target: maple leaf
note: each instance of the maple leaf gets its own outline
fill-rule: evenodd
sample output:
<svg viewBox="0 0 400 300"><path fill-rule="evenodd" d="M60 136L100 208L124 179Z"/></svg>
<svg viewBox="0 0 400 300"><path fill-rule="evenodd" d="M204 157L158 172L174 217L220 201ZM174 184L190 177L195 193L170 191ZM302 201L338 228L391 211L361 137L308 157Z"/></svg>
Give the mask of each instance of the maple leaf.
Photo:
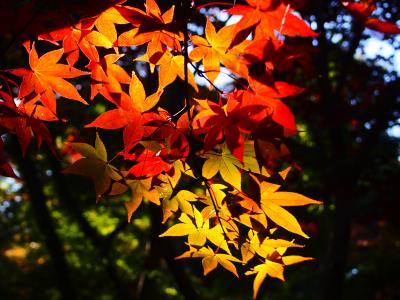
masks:
<svg viewBox="0 0 400 300"><path fill-rule="evenodd" d="M287 255L289 256L284 256L282 257L282 261L286 266L295 264L307 261L314 260L314 258L312 257L305 257L297 255Z"/></svg>
<svg viewBox="0 0 400 300"><path fill-rule="evenodd" d="M256 274L253 285L253 298L256 298L260 287L267 275L274 278L277 278L283 281L285 280L283 274L284 266L290 265L314 259L310 257L304 257L296 255L283 256L286 251L289 247L303 247L292 242L280 239L273 239L267 238L260 242L257 234L254 234L250 229L248 240L243 244L241 249L243 260L244 262L248 262L256 253L265 259L264 263L257 265L245 273L245 275L251 275Z"/></svg>
<svg viewBox="0 0 400 300"><path fill-rule="evenodd" d="M131 78L123 68L115 63L124 55L114 54L106 55L98 61L90 61L87 67L91 72L91 100L98 94L96 93L101 93L105 98L111 102L115 103L114 95L121 97L122 91L121 84L130 84Z"/></svg>
<svg viewBox="0 0 400 300"><path fill-rule="evenodd" d="M260 188L260 196L261 208L268 218L269 218L279 226L289 231L300 235L306 238L309 238L302 230L298 222L293 215L283 208L287 206L300 206L312 204L321 204L321 202L309 198L300 194L291 192L276 192L280 187L279 185L263 181L263 182L258 181L258 179L251 175L254 180L256 181Z"/></svg>
<svg viewBox="0 0 400 300"><path fill-rule="evenodd" d="M137 108L141 113L151 110L158 102L163 92L163 90L160 86L157 91L151 95L147 96L146 95L143 85L139 79L133 71L132 74L129 89L129 93L133 106Z"/></svg>
<svg viewBox="0 0 400 300"><path fill-rule="evenodd" d="M18 179L19 178L15 173L12 167L7 161L4 155L4 143L2 139L0 137L0 176L3 176L10 177Z"/></svg>
<svg viewBox="0 0 400 300"><path fill-rule="evenodd" d="M193 206L193 202L197 201L200 197L193 193L187 190L177 190L177 185L183 174L193 177L193 173L189 171L181 160L178 160L173 163L174 171L172 176L168 175L170 174L160 175L158 178L163 182L158 186L155 187L159 192L162 202L163 218L162 223L165 223L172 214L178 212L178 210L194 218Z"/></svg>
<svg viewBox="0 0 400 300"><path fill-rule="evenodd" d="M102 47L108 49L113 47L112 42L103 34L93 29L94 24L81 21L71 26L70 26L54 30L54 31L45 33L40 35L40 39L46 40L55 43L62 40L65 57L69 65L73 66L78 60L81 52L91 61L100 61L100 57L96 47Z"/></svg>
<svg viewBox="0 0 400 300"><path fill-rule="evenodd" d="M127 159L132 160L137 163L129 169L129 173L130 173L136 177L150 177L155 176L159 174L164 171L169 171L172 167L172 165L166 162L159 156L154 152L148 149L138 149L132 154L123 154L124 158Z"/></svg>
<svg viewBox="0 0 400 300"><path fill-rule="evenodd" d="M237 166L240 162L235 158L231 154L228 148L224 145L220 149L219 148L220 152L213 151L209 151L201 156L207 159L203 165L202 170L202 175L207 179L212 178L219 172L223 180L227 183L231 185L240 191L241 189L241 173Z"/></svg>
<svg viewBox="0 0 400 300"><path fill-rule="evenodd" d="M159 194L157 190L152 188L151 184L152 178L145 178L147 179L135 180L127 180L126 183L130 188L132 192L132 196L130 201L125 203L126 208L128 213L128 222L130 222L133 214L137 209L140 205L144 199L146 199L157 205L160 205Z"/></svg>
<svg viewBox="0 0 400 300"><path fill-rule="evenodd" d="M103 122L97 119L93 122L85 126L92 127L94 126L106 129L116 129L128 125L129 121L138 117L136 113L143 113L153 108L157 103L163 91L161 88L153 94L146 97L145 91L143 85L133 71L131 77L125 78L125 72L121 74L119 71L121 67L112 63L112 66L116 69L113 71L108 71L112 74L109 76L104 76L106 81L113 77L111 81L117 84L117 88L114 88L114 92L120 94L120 99L109 96L113 103L119 106L118 110L120 114L119 119L116 117L109 117L113 120L115 120L116 124L104 125L106 127L101 127ZM118 77L122 76L125 83L129 83L129 96L124 93L120 87ZM109 113L105 111L103 119L104 118L108 119L107 114ZM112 69L111 67L106 69Z"/></svg>
<svg viewBox="0 0 400 300"><path fill-rule="evenodd" d="M301 248L305 247L286 240L278 239L264 238L261 242L258 235L252 228L248 233L248 236L245 243L242 244L240 248L243 262L246 263L249 261L257 254L263 258L271 257L278 249L297 248ZM279 254L283 255L282 250ZM288 262L291 260L289 257ZM294 257L293 261L296 259ZM300 263L300 257L299 260Z"/></svg>
<svg viewBox="0 0 400 300"><path fill-rule="evenodd" d="M192 247L191 250L187 251L174 259L192 258L190 257L198 257L203 258L202 263L204 271L204 276L205 276L217 268L218 264L239 278L236 268L232 262L236 262L240 263L241 261L235 257L231 255L223 253L217 253L213 251L210 247L203 247L198 250Z"/></svg>
<svg viewBox="0 0 400 300"><path fill-rule="evenodd" d="M257 296L260 287L262 283L265 279L268 274L271 277L280 279L280 280L284 281L284 277L283 274L284 268L282 264L275 262L266 259L264 263L256 266L249 271L246 272L245 275L251 275L256 274L253 285L253 298L255 299Z"/></svg>
<svg viewBox="0 0 400 300"><path fill-rule="evenodd" d="M376 10L376 6L373 2L369 1L363 2L358 2L356 3L348 1L341 1L342 5L352 14L357 21L366 27L373 30L388 34L400 34L400 27L394 23L380 20L378 18L374 18L370 17L372 13Z"/></svg>
<svg viewBox="0 0 400 300"><path fill-rule="evenodd" d="M281 101L275 98L270 97L266 97L265 93L256 94L249 91L240 90L235 92L231 93L231 97L240 102L244 108L244 106L251 107L251 106L259 108L258 113L254 113L254 117L258 117L256 120L259 125L263 118L271 116L272 120L284 127L286 131L286 135L290 135L297 131L295 119L293 114L288 106ZM263 111L265 115L260 115Z"/></svg>
<svg viewBox="0 0 400 300"><path fill-rule="evenodd" d="M73 67L66 65L57 63L61 58L63 54L63 48L45 53L39 58L35 48L35 44L33 44L31 49L29 52L29 60L30 70L21 68L10 70L11 73L22 77L22 81L19 93L18 98L22 99L33 93L40 96L41 101L51 112L56 113L56 99L55 92L66 98L78 101L87 104L85 100L81 97L74 86L63 78L73 78L79 76L88 74L88 72L81 71Z"/></svg>
<svg viewBox="0 0 400 300"><path fill-rule="evenodd" d="M181 52L180 41L183 41L183 34L175 27L173 22L174 12L174 5L169 10L162 14L157 4L154 0L146 0L146 14L136 9L129 9L123 12L123 14L134 26L138 26L137 30L134 29L120 35L116 45L135 46L147 44L147 56L152 63L157 63L167 49L168 48Z"/></svg>
<svg viewBox="0 0 400 300"><path fill-rule="evenodd" d="M235 30L235 26L233 25L223 27L217 33L214 26L207 17L207 21L205 29L205 35L206 39L200 36L192 36L191 39L196 46L189 54L190 59L193 61L203 60L204 70L205 74L211 82L214 82L220 72L220 63L221 63L232 71L242 75L246 78L246 71L243 65L239 64L238 55L247 43L247 41L233 47L230 47L232 42Z"/></svg>
<svg viewBox="0 0 400 300"><path fill-rule="evenodd" d="M106 193L110 190L112 180L118 181L122 179L122 176L118 173L118 169L107 162L107 152L105 147L98 134L96 135L95 147L85 143L71 143L73 149L85 157L80 159L71 165L64 169L64 173L70 173L89 177L94 181L97 201Z"/></svg>
<svg viewBox="0 0 400 300"><path fill-rule="evenodd" d="M85 127L96 127L106 129L117 129L125 127L123 134L124 145L125 145L124 151L128 152L142 139L144 132L144 128L142 125L142 117L141 113L148 111L156 105L163 91L164 90L159 90L155 93L147 97L146 98L144 87L134 72L133 73L130 79L129 96L122 92L120 100L117 108L105 112L98 117L92 122L86 125Z"/></svg>
<svg viewBox="0 0 400 300"><path fill-rule="evenodd" d="M202 174L205 178L210 179L214 177L217 173L219 171L223 179L228 183L232 185L240 191L240 178L241 174L238 168L246 171L250 171L254 173L261 174L267 177L269 176L267 170L263 167L260 168L259 164L256 159L256 155L254 149L254 145L252 141L246 141L244 145L244 149L242 161L239 161L237 157L233 156L232 154L225 144L217 146L215 150L206 151L202 156L202 157L207 159L202 168Z"/></svg>
<svg viewBox="0 0 400 300"><path fill-rule="evenodd" d="M260 83L254 80L249 81L250 86L256 95L264 97L273 98L280 98L291 97L296 95L302 93L305 89L301 87L281 81L275 81L271 87L265 84Z"/></svg>
<svg viewBox="0 0 400 300"><path fill-rule="evenodd" d="M114 43L117 39L117 31L114 24L128 24L129 22L121 13L119 10L119 5L115 5L103 11L98 15L89 19L84 20L87 22L93 22L93 23L101 34L107 38L111 42L109 43ZM125 1L119 1L120 3Z"/></svg>
<svg viewBox="0 0 400 300"><path fill-rule="evenodd" d="M148 62L150 65L151 72L153 72L156 65L159 65L158 76L159 81L159 85L158 89L162 89L174 82L177 77L184 80L184 55L172 55L170 51L165 51L162 57L154 64L150 61L146 54L134 60L140 60ZM198 93L198 88L193 74L189 69L188 71L188 82Z"/></svg>
<svg viewBox="0 0 400 300"><path fill-rule="evenodd" d="M262 1L246 0L249 5L236 5L227 11L231 14L236 15L242 15L241 20L236 25L235 31L240 32L245 30L248 28L255 26L255 32L254 39L256 40L261 38L270 37L274 38L277 31L284 35L290 36L313 37L319 36L318 34L312 30L306 22L294 14L290 9L290 7L282 3L278 6L269 6L268 1Z"/></svg>
<svg viewBox="0 0 400 300"><path fill-rule="evenodd" d="M285 89L293 89L288 86L282 86L282 83L275 83L273 79L273 72L276 71L283 72L288 70L292 67L294 62L298 62L305 70L312 70L312 64L310 55L313 51L313 49L304 44L284 42L273 38L260 38L249 43L243 50L241 54L241 60L242 64L246 65L248 70L248 81L253 90L256 91L264 85L266 85L277 90L279 84L281 90L285 91Z"/></svg>
<svg viewBox="0 0 400 300"><path fill-rule="evenodd" d="M194 221L186 214L183 212L179 218L180 223L174 225L168 229L163 234L159 235L160 237L171 236L183 236L188 235L188 241L189 245L194 246L204 246L207 240L208 240L215 245L230 254L230 251L226 241L225 242L224 236L222 230L219 226L215 226L210 228L209 220L204 220L202 214L193 206L194 214Z"/></svg>
<svg viewBox="0 0 400 300"><path fill-rule="evenodd" d="M205 133L205 150L209 150L224 139L231 153L241 161L243 160L244 146L244 138L243 134L250 134L259 120L258 116L265 116L267 106L263 103L240 102L234 97L228 96L227 104L222 107L216 103L206 100L195 100L201 106L202 110L194 117L192 126L195 134L201 134Z"/></svg>
<svg viewBox="0 0 400 300"><path fill-rule="evenodd" d="M55 121L59 119L47 108L36 103L37 96L30 100L26 103L22 102L17 107L11 95L5 92L0 90L0 96L4 102L0 102L0 121L1 125L0 128L4 128L6 131L15 133L19 142L23 156L25 156L27 148L30 143L32 137L35 136L37 141L38 148L40 148L43 140L49 145L50 149L54 152L52 137L49 131L42 121Z"/></svg>
<svg viewBox="0 0 400 300"><path fill-rule="evenodd" d="M104 7L104 10L98 10L95 16L89 18L81 19L80 21L65 27L59 28L51 31L47 31L39 35L40 39L41 39L53 42L63 41L63 46L67 61L71 66L75 64L79 57L79 49L91 61L99 61L100 58L96 47L112 48L117 38L117 32L115 28L115 24L125 24L129 23L119 12L120 5L117 5L125 1L118 0L113 3L109 2L107 6ZM99 31L94 30L95 26Z"/></svg>
<svg viewBox="0 0 400 300"><path fill-rule="evenodd" d="M193 204L190 202L195 202L199 197L195 194L189 191L185 190L180 190L175 195L173 187L167 188L165 186L159 189L162 200L163 218L162 223L165 223L170 216L175 212L175 214L178 210L194 218L193 208Z"/></svg>

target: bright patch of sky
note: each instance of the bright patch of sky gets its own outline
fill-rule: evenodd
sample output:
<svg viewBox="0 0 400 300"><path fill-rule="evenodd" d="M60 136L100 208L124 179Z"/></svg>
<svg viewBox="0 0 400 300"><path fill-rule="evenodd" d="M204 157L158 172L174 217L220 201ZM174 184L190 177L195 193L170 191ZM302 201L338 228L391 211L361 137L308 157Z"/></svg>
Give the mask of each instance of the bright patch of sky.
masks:
<svg viewBox="0 0 400 300"><path fill-rule="evenodd" d="M400 138L400 127L399 125L395 125L397 126L394 126L387 130L388 135L393 137Z"/></svg>
<svg viewBox="0 0 400 300"><path fill-rule="evenodd" d="M357 59L364 60L368 59L375 60L377 57L376 64L388 70L389 72L394 71L400 76L400 51L396 49L394 45L387 40L381 39L380 34L376 34L369 30L365 30L371 33L371 37L362 42L362 52L359 48L355 56ZM400 36L393 39L395 44L400 44Z"/></svg>
<svg viewBox="0 0 400 300"><path fill-rule="evenodd" d="M378 33L368 30L371 35L371 37L364 41L362 55L360 50L358 51L355 56L357 59L364 60L368 59L375 60L376 58L376 64L384 68L390 72L395 71L399 77L400 75L400 50L396 50L394 44L400 44L400 37L398 36L395 37L393 44L389 42L386 40L382 39L382 34ZM392 137L400 138L400 125L395 125L387 130L387 134ZM398 121L400 122L400 118Z"/></svg>

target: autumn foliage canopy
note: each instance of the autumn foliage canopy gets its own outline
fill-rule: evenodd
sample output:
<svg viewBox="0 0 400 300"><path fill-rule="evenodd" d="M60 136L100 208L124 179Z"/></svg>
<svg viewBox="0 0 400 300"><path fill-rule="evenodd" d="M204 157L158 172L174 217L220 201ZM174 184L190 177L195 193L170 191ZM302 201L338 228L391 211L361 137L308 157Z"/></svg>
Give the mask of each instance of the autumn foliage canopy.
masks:
<svg viewBox="0 0 400 300"><path fill-rule="evenodd" d="M295 218L286 208L321 203L300 194L279 190L291 167L298 168L284 142L287 138L297 133L295 118L285 99L303 92L304 88L278 79L276 75L291 70L294 65L308 69L312 50L310 39L319 36L294 10L301 1L279 0L247 0L241 4L212 2L197 6L196 1L177 1L177 6L162 12L155 0L147 0L144 7L132 7L121 1L105 1L104 8L93 16L81 18L59 28L40 30L35 39L24 37L22 43L29 57L28 65L0 71L0 104L1 134L15 134L24 154L34 135L39 146L43 141L57 153L46 122L69 122L59 119L59 97L81 102L83 110L94 101L107 100L113 106L86 123L85 128L96 128L95 143L73 142L63 149L71 164L64 171L89 177L94 181L97 202L106 197L131 193L131 200L125 203L128 221L135 217L135 211L144 202L150 202L162 209L164 221L171 225L160 237L183 236L188 250L176 258L201 258L205 276L219 266L240 277L235 265L244 265L246 275L254 275L254 298L266 276L284 280L284 267L312 259L292 254L292 248L302 248L302 238L308 238ZM346 2L349 11L367 27L389 33L397 33L398 27L369 17L372 8ZM160 97L177 81L181 81L181 110L173 111L159 105ZM131 70L136 62L145 62L157 78L157 89L145 89L140 75ZM100 138L104 130L115 132L115 143L122 146L118 152L112 154ZM90 98L83 98L72 81L78 77L90 79ZM0 175L17 177L3 153L3 143L0 138ZM218 28L218 17L210 8L223 5L224 13L237 22ZM202 99L196 75L217 95L216 99ZM217 82L222 75L229 76L235 87L226 91L219 88ZM204 28L187 28L193 18L202 20ZM48 43L54 50L38 53L38 43ZM128 51L136 57L128 64L120 61ZM82 60L86 67L77 67Z"/></svg>

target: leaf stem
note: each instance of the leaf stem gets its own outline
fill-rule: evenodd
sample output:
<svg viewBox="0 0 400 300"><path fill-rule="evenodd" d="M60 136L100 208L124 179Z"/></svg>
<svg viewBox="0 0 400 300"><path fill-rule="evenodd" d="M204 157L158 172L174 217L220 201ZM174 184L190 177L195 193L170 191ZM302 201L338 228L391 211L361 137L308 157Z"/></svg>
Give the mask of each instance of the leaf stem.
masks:
<svg viewBox="0 0 400 300"><path fill-rule="evenodd" d="M282 33L286 20L287 14L288 14L291 7L290 2L286 7L284 14L282 18L282 19L278 35L278 40L282 40L283 39L283 35Z"/></svg>

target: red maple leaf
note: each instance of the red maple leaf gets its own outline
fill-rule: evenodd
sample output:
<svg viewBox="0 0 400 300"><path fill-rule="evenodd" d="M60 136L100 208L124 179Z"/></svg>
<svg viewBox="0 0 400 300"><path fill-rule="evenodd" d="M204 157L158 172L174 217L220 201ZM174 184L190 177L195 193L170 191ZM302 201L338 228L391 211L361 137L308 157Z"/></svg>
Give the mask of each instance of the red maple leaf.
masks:
<svg viewBox="0 0 400 300"><path fill-rule="evenodd" d="M237 5L227 11L234 15L243 15L242 19L237 23L236 28L237 26L236 32L242 32L251 27L255 27L255 32L254 39L270 37L275 37L276 32L289 36L316 37L318 34L312 30L306 22L297 16L290 10L290 6L282 3L278 5L272 1L266 0L262 1L246 0L249 5Z"/></svg>
<svg viewBox="0 0 400 300"><path fill-rule="evenodd" d="M400 27L394 23L380 20L377 18L370 17L372 13L376 10L376 6L372 1L358 2L357 3L346 1L342 1L342 5L354 16L354 18L364 26L370 29L384 33L389 34L400 34Z"/></svg>

